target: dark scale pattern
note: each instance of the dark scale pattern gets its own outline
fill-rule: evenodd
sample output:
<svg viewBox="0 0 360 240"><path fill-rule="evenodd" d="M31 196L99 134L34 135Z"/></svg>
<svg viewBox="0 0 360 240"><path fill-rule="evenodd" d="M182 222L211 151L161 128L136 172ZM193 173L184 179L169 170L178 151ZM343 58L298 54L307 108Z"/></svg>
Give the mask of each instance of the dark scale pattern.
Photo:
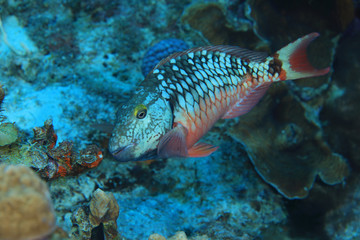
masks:
<svg viewBox="0 0 360 240"><path fill-rule="evenodd" d="M197 52L185 54L168 61L161 66L158 73L154 72L158 80L167 82L161 84L169 95L171 103L175 106L179 106L183 109L185 109L190 113L195 110L200 103L200 98L206 101L210 100L214 105L215 101L215 98L220 98L220 96L216 96L216 93L221 94L220 88L224 88L228 93L237 86L243 77L244 73L249 71L248 67L244 66L243 76L237 69L239 68L239 64L234 57L227 56L218 52L212 52L206 51L206 53L198 50Z"/></svg>
<svg viewBox="0 0 360 240"><path fill-rule="evenodd" d="M205 116L208 118L209 112L207 108L211 105L211 112L224 111L225 105L220 110L222 104L226 103L227 107L230 103L229 96L233 96L239 91L239 87L246 89L249 84L259 84L260 81L268 81L270 59L266 61L266 57L253 52L237 48L227 47L206 47L204 48L190 49L190 50L170 56L162 61L149 78L153 85L158 85L163 97L169 99L174 109L180 108L184 110L193 117L197 114L201 118ZM274 74L278 72L278 64L271 65L275 69ZM251 82L243 80L251 76ZM199 109L205 114L199 114ZM159 86L156 82L160 82ZM223 98L226 94L226 99Z"/></svg>

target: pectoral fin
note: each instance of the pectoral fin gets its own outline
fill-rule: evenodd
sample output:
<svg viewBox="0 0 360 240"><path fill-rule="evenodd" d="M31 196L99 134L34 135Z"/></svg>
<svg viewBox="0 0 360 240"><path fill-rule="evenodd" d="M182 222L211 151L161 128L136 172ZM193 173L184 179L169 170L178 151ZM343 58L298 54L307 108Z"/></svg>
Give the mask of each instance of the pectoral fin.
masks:
<svg viewBox="0 0 360 240"><path fill-rule="evenodd" d="M178 123L177 122L176 126L163 136L160 140L157 151L160 158L177 157L188 157L188 151L186 143L186 138L188 131L182 124Z"/></svg>
<svg viewBox="0 0 360 240"><path fill-rule="evenodd" d="M191 157L204 157L208 156L214 152L219 148L215 146L210 144L204 143L196 143L195 145L188 150L188 156Z"/></svg>

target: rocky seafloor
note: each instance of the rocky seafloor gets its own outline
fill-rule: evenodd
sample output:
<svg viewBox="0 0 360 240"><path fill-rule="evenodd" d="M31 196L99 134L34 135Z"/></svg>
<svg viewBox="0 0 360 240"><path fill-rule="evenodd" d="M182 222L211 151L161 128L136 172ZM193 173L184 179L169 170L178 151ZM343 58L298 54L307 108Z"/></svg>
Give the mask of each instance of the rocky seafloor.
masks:
<svg viewBox="0 0 360 240"><path fill-rule="evenodd" d="M5 167L1 177L12 185L0 187L0 229L18 229L20 235L14 236L0 231L0 239L33 239L51 231L50 239L266 239L360 239L359 138L360 14L360 2L349 0L288 1L282 0L264 0L170 1L160 0L124 1L92 0L32 1L0 0L0 97L2 114L0 129L0 162L4 164L21 164L31 168L47 183L48 191L39 182L22 176L23 168L14 176L14 168ZM206 142L219 146L219 150L209 157L181 159L176 158L142 162L117 162L107 150L111 126L114 122L117 108L129 99L133 90L144 78L144 66L158 58L146 54L155 44L163 40L159 52L206 45L234 45L271 54L292 41L311 32L318 32L321 36L309 46L309 56L313 64L319 68L330 66L332 71L326 76L283 83L273 84L261 102L249 113L239 118L219 121L204 138ZM18 209L15 204L23 204L25 198L34 203L43 194L42 199L51 199L49 204L43 203L56 218L56 224L46 222L38 236L28 219L38 219L43 212ZM23 221L6 221L11 208L20 210L16 217L24 213ZM29 181L41 187L42 194L33 193ZM165 42L175 41L174 45Z"/></svg>

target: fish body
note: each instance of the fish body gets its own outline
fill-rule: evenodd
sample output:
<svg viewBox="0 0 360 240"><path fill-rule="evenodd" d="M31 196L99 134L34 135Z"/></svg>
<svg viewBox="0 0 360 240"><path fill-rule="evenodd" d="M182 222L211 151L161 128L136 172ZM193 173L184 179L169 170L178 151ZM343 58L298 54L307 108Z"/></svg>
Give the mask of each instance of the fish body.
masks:
<svg viewBox="0 0 360 240"><path fill-rule="evenodd" d="M148 75L136 90L133 98L119 109L115 128L109 144L109 150L119 161L142 160L170 157L197 157L208 156L218 148L212 145L198 142L211 128L217 120L237 117L250 111L258 102L273 82L323 75L329 72L329 68L321 69L316 69L309 63L306 53L306 48L319 34L311 33L286 46L271 56L233 46L214 46L200 47L173 54L160 62Z"/></svg>

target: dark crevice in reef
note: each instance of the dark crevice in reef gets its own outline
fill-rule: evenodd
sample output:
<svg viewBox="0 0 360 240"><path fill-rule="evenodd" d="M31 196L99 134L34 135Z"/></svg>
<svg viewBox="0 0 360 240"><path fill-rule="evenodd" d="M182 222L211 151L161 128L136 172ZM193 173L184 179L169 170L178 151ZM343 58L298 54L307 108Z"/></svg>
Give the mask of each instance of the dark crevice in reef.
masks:
<svg viewBox="0 0 360 240"><path fill-rule="evenodd" d="M323 189L329 187L319 182L315 183L321 186L315 188L308 198L304 199L293 200L289 200L285 201L285 205L287 209L288 213L288 225L290 229L290 236L295 238L315 240L331 240L330 236L327 235L325 231L326 217L327 213L334 209L339 203L339 199L336 198L337 193L330 194Z"/></svg>

